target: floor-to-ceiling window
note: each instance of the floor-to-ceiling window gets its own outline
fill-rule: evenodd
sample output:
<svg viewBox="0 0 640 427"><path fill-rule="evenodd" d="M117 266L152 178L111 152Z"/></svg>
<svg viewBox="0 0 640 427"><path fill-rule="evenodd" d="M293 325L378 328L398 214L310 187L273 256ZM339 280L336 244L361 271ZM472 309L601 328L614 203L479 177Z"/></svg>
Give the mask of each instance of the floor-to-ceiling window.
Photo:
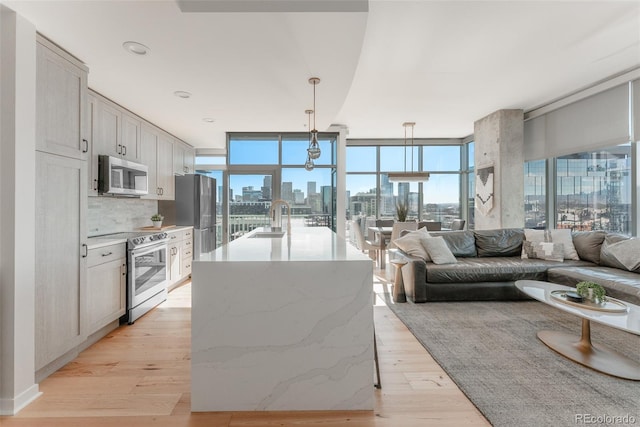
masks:
<svg viewBox="0 0 640 427"><path fill-rule="evenodd" d="M466 150L467 168L466 172L467 186L467 216L466 220L468 229L475 229L475 143L472 141L465 144L464 150Z"/></svg>
<svg viewBox="0 0 640 427"><path fill-rule="evenodd" d="M304 166L309 143L308 134L294 133L242 133L229 133L227 146L228 160L227 171L228 177L226 207L222 207L228 212L226 227L228 242L258 227L269 225L269 212L272 200L281 199L287 202L291 208L291 221L294 226L325 226L335 230L335 195L336 133L321 133L318 137L322 155L314 161L313 170L306 170ZM286 210L282 208L283 217L286 221Z"/></svg>
<svg viewBox="0 0 640 427"><path fill-rule="evenodd" d="M631 170L632 147L630 143L598 150L574 154L556 158L556 192L555 196L556 228L569 228L573 230L602 230L627 234L632 234L632 192L634 188Z"/></svg>
<svg viewBox="0 0 640 427"><path fill-rule="evenodd" d="M446 227L456 218L460 218L466 216L461 210L462 184L461 179L468 166L463 164L462 149L467 146L457 143L443 144L416 144L412 147L406 147L398 143L383 142L347 141L346 158L347 219L352 219L366 217L369 224L376 219L391 219L396 217L396 204L408 205L408 219L439 221ZM420 182L390 182L388 176L389 172L407 172L409 171L430 172L430 179Z"/></svg>
<svg viewBox="0 0 640 427"><path fill-rule="evenodd" d="M527 228L538 228L542 229L546 228L547 221L546 184L546 176L547 172L545 160L538 160L525 163L524 178L524 212L525 222L524 226Z"/></svg>

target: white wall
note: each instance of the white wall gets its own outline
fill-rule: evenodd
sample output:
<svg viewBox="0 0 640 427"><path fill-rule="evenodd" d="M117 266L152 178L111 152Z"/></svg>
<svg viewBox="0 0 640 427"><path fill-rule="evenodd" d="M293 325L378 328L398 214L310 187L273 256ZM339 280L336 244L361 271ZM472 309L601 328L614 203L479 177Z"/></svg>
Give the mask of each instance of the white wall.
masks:
<svg viewBox="0 0 640 427"><path fill-rule="evenodd" d="M0 124L1 137L0 154L0 199L2 214L0 218L0 322L1 343L0 364L0 414L15 414L40 394L34 380L35 335L34 330L35 270L34 266L35 250L35 185L36 35L35 27L9 9L0 5L0 59L2 74L0 82L1 102Z"/></svg>

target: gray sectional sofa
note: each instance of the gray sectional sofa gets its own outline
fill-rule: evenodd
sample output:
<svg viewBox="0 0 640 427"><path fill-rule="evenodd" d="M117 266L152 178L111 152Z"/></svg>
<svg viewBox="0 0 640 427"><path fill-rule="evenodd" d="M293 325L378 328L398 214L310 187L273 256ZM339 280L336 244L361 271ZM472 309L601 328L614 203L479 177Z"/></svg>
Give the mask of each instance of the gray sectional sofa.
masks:
<svg viewBox="0 0 640 427"><path fill-rule="evenodd" d="M637 239L625 243L633 243L631 252L625 261L627 268L611 252L614 244L627 240L628 236L607 233L600 231L571 233L571 235L579 260L566 259L561 262L542 259L525 259L521 257L525 233L523 229L489 230L430 232L431 237L442 236L457 261L451 264L436 264L398 250L393 256L408 262L401 268L405 290L408 300L418 303L437 301L502 300L529 299L515 287L515 281L523 279L548 281L573 287L579 281L587 280L596 282L605 287L609 296L640 305L640 254L632 252L639 248ZM629 267L629 259L637 255L638 263Z"/></svg>

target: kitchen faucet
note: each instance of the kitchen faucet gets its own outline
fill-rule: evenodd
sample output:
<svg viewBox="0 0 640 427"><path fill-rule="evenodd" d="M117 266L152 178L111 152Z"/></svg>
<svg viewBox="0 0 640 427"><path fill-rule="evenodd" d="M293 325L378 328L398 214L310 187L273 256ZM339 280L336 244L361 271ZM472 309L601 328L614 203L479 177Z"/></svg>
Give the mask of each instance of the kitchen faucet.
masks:
<svg viewBox="0 0 640 427"><path fill-rule="evenodd" d="M273 223L276 223L276 206L283 205L287 207L288 222L287 227L287 233L289 237L291 233L291 209L290 204L286 201L282 199L277 199L272 201L269 213L271 219ZM280 229L282 224L282 220L280 215L278 215L280 218Z"/></svg>

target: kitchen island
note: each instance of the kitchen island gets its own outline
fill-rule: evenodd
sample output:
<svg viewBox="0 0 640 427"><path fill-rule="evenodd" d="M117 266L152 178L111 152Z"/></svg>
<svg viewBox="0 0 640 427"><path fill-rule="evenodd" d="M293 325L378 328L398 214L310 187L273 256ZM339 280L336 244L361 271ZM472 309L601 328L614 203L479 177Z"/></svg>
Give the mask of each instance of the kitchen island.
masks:
<svg viewBox="0 0 640 427"><path fill-rule="evenodd" d="M258 230L219 248L193 264L192 279L192 370L191 411L352 410L372 410L374 405L373 301L372 284L373 267L370 259L327 228L300 227L281 237L269 237Z"/></svg>

